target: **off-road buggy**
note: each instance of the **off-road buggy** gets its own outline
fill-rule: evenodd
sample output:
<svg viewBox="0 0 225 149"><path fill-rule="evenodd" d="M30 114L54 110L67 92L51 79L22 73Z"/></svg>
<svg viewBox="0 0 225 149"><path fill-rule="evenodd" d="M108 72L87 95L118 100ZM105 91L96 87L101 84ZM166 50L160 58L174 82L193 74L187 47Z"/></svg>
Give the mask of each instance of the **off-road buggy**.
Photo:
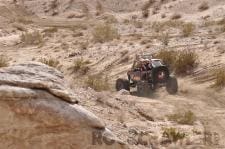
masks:
<svg viewBox="0 0 225 149"><path fill-rule="evenodd" d="M124 89L130 91L131 87L135 88L136 86L137 90L137 94L140 96L146 96L150 95L153 91L160 87L161 87L165 86L167 91L169 94L173 94L177 93L178 87L177 79L174 76L170 75L170 73L169 68L165 65L163 64L162 60L158 59L153 59L151 55L146 54L144 55L136 55L136 59L134 61L132 68L127 73L128 79L121 79L121 78L116 80L116 90L118 91L122 89ZM145 68L143 71L142 67L146 67Z"/></svg>

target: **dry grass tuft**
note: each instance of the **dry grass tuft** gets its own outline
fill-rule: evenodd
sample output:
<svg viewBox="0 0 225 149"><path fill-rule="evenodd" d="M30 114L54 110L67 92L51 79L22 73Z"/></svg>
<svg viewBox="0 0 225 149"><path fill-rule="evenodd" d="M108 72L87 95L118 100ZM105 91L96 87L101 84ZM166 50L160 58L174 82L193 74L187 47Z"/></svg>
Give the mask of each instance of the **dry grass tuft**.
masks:
<svg viewBox="0 0 225 149"><path fill-rule="evenodd" d="M60 62L56 59L52 58L46 59L48 58L41 58L39 61L42 63L54 68L58 69Z"/></svg>
<svg viewBox="0 0 225 149"><path fill-rule="evenodd" d="M193 125L196 120L196 118L195 114L191 111L187 111L183 113L182 112L178 112L174 114L170 115L168 115L168 119L171 121L177 122L178 124Z"/></svg>
<svg viewBox="0 0 225 149"><path fill-rule="evenodd" d="M9 64L9 60L6 56L2 55L0 55L0 68L3 67L7 67Z"/></svg>
<svg viewBox="0 0 225 149"><path fill-rule="evenodd" d="M165 64L170 67L171 70L175 71L176 74L181 75L185 75L190 73L197 65L198 57L196 53L192 51L189 50L179 51L162 50L155 54L156 59L157 58L162 59Z"/></svg>
<svg viewBox="0 0 225 149"><path fill-rule="evenodd" d="M96 91L102 91L109 90L110 88L109 81L108 83L108 78L106 77L102 77L102 75L100 74L96 75L89 76L87 80L86 79L86 84L89 88L90 87Z"/></svg>
<svg viewBox="0 0 225 149"><path fill-rule="evenodd" d="M200 4L198 8L200 12L201 11L204 11L210 8L209 7L209 6L207 2L204 2Z"/></svg>
<svg viewBox="0 0 225 149"><path fill-rule="evenodd" d="M169 50L161 50L157 53L156 53L154 57L158 58L163 60L164 64L168 66L172 69L173 67L174 61L175 63L176 55L177 53L175 51Z"/></svg>
<svg viewBox="0 0 225 149"><path fill-rule="evenodd" d="M119 38L119 34L117 29L108 24L101 24L97 25L94 29L92 33L93 39L95 42L99 42L102 43L110 41L114 39Z"/></svg>
<svg viewBox="0 0 225 149"><path fill-rule="evenodd" d="M20 37L23 44L28 45L38 45L43 44L44 41L43 38L42 34L38 31L33 31L35 32L27 32L23 33Z"/></svg>
<svg viewBox="0 0 225 149"><path fill-rule="evenodd" d="M182 17L181 14L175 13L171 16L172 21L173 20L176 20L181 18Z"/></svg>
<svg viewBox="0 0 225 149"><path fill-rule="evenodd" d="M160 41L161 41L164 46L167 46L169 44L169 40L170 36L169 38L169 33L163 33L158 37Z"/></svg>
<svg viewBox="0 0 225 149"><path fill-rule="evenodd" d="M195 25L192 23L186 23L188 24L184 24L182 29L182 33L184 37L186 37L190 36L193 32L195 28Z"/></svg>
<svg viewBox="0 0 225 149"><path fill-rule="evenodd" d="M175 142L175 143L180 140L183 140L186 136L186 134L181 132L180 132L174 128L165 128L163 132L163 137L165 137L171 141L171 142Z"/></svg>
<svg viewBox="0 0 225 149"><path fill-rule="evenodd" d="M90 70L89 66L86 66L91 63L89 60L84 60L81 58L82 59L78 59L74 61L71 67L73 72L79 72L83 75L88 74L86 73Z"/></svg>
<svg viewBox="0 0 225 149"><path fill-rule="evenodd" d="M174 64L175 72L176 74L180 75L189 74L191 70L192 71L197 65L198 57L196 53L192 51L188 50L186 50L178 52L176 60Z"/></svg>
<svg viewBox="0 0 225 149"><path fill-rule="evenodd" d="M213 87L218 88L224 88L225 86L225 68L220 68L215 70L214 70L213 74L216 76L215 83L214 82Z"/></svg>

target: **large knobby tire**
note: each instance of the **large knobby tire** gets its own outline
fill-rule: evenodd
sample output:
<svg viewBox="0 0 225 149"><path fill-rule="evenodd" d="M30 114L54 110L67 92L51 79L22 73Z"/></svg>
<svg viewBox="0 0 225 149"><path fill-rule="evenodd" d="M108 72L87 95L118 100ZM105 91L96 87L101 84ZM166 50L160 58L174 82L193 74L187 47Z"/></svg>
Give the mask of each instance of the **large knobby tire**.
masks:
<svg viewBox="0 0 225 149"><path fill-rule="evenodd" d="M141 82L143 81L137 83L137 95L141 97L146 97L152 95L153 90L152 89L152 88L149 83L145 82Z"/></svg>
<svg viewBox="0 0 225 149"><path fill-rule="evenodd" d="M178 90L178 83L176 78L174 77L169 77L169 78L166 84L166 89L169 94L176 94Z"/></svg>
<svg viewBox="0 0 225 149"><path fill-rule="evenodd" d="M130 84L128 80L124 79L117 79L116 82L116 90L119 91L123 89L128 90L126 91L130 91Z"/></svg>
<svg viewBox="0 0 225 149"><path fill-rule="evenodd" d="M168 81L169 75L169 71L167 67L165 66L159 66L161 67L153 68L152 72L152 76L153 84L164 83L166 83L167 79Z"/></svg>

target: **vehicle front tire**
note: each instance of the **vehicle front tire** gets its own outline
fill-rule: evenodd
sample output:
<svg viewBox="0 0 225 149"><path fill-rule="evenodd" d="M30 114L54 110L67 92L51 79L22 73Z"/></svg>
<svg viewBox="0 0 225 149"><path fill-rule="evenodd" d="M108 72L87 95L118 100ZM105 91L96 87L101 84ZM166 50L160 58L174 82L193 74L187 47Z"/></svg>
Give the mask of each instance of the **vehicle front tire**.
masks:
<svg viewBox="0 0 225 149"><path fill-rule="evenodd" d="M176 94L178 91L178 82L176 78L174 77L169 77L169 78L166 84L166 89L169 94Z"/></svg>
<svg viewBox="0 0 225 149"><path fill-rule="evenodd" d="M126 91L130 91L130 84L128 80L124 79L117 79L116 82L116 90L119 91L123 89L128 90Z"/></svg>

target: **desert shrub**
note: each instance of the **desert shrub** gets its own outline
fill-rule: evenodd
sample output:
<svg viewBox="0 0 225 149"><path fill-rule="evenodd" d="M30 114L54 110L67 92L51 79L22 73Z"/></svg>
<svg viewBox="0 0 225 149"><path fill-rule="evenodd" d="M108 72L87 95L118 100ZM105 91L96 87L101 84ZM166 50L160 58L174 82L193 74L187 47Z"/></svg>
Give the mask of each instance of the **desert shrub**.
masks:
<svg viewBox="0 0 225 149"><path fill-rule="evenodd" d="M143 18L148 18L149 16L149 10L150 6L154 3L154 0L150 0L146 2L142 7L142 14Z"/></svg>
<svg viewBox="0 0 225 149"><path fill-rule="evenodd" d="M109 24L118 23L118 20L117 19L114 15L108 14L106 15L105 15L101 18L103 18L104 21L105 19L105 23Z"/></svg>
<svg viewBox="0 0 225 149"><path fill-rule="evenodd" d="M180 140L183 140L186 136L186 134L181 132L180 132L174 128L165 128L163 132L163 137L165 137L171 141L171 142L175 142L175 143Z"/></svg>
<svg viewBox="0 0 225 149"><path fill-rule="evenodd" d="M22 34L20 38L21 38L22 43L26 44L27 45L36 45L43 44L44 40L43 42L43 37L41 33L39 31L35 31L33 32L26 32Z"/></svg>
<svg viewBox="0 0 225 149"><path fill-rule="evenodd" d="M175 13L171 16L172 21L173 20L176 20L181 18L181 14Z"/></svg>
<svg viewBox="0 0 225 149"><path fill-rule="evenodd" d="M58 28L56 27L49 27L51 28L47 28L42 31L45 33L53 33L58 32Z"/></svg>
<svg viewBox="0 0 225 149"><path fill-rule="evenodd" d="M179 124L193 125L196 120L196 118L195 114L191 111L184 111L186 112L181 113L183 112L178 112L174 114L170 115L168 115L168 119L171 121L177 122Z"/></svg>
<svg viewBox="0 0 225 149"><path fill-rule="evenodd" d="M107 42L119 37L119 34L117 29L108 24L100 24L98 25L94 28L94 29L92 33L93 39L95 42L99 42L102 43Z"/></svg>
<svg viewBox="0 0 225 149"><path fill-rule="evenodd" d="M225 24L221 26L223 27L220 28L220 30L223 34L225 31Z"/></svg>
<svg viewBox="0 0 225 149"><path fill-rule="evenodd" d="M220 88L224 88L225 86L225 68L221 68L214 70L214 72L213 73L215 77L215 84L214 82L213 87Z"/></svg>
<svg viewBox="0 0 225 149"><path fill-rule="evenodd" d="M5 56L4 55L0 55L0 68L2 67L6 67L10 64L7 63L9 63L9 59Z"/></svg>
<svg viewBox="0 0 225 149"><path fill-rule="evenodd" d="M172 50L160 50L159 52L154 55L154 57L158 58L159 59L163 59L161 60L165 63L164 64L170 67L170 69L172 69L176 59L177 54L178 53Z"/></svg>
<svg viewBox="0 0 225 149"><path fill-rule="evenodd" d="M190 36L193 32L195 28L195 25L191 23L186 23L188 24L184 24L182 29L182 33L184 37L186 37Z"/></svg>
<svg viewBox="0 0 225 149"><path fill-rule="evenodd" d="M32 19L25 17L20 16L20 17L17 18L17 22L24 24L29 24L33 23Z"/></svg>
<svg viewBox="0 0 225 149"><path fill-rule="evenodd" d="M163 33L158 37L160 41L161 41L163 45L167 46L169 43L169 34L167 33Z"/></svg>
<svg viewBox="0 0 225 149"><path fill-rule="evenodd" d="M206 2L204 2L200 4L198 8L200 11L204 11L208 9L209 7L208 3Z"/></svg>
<svg viewBox="0 0 225 149"><path fill-rule="evenodd" d="M60 63L57 59L52 58L46 59L48 58L41 58L39 61L42 63L47 65L51 67L58 68L58 67Z"/></svg>
<svg viewBox="0 0 225 149"><path fill-rule="evenodd" d="M142 28L143 26L143 22L139 21L133 21L133 25L137 28Z"/></svg>
<svg viewBox="0 0 225 149"><path fill-rule="evenodd" d="M122 51L120 52L121 56L122 57L128 54L130 52L127 50Z"/></svg>
<svg viewBox="0 0 225 149"><path fill-rule="evenodd" d="M130 56L128 55L122 57L121 58L118 63L119 63L119 64L128 62L130 60Z"/></svg>
<svg viewBox="0 0 225 149"><path fill-rule="evenodd" d="M195 68L197 64L198 57L196 53L192 51L188 50L186 50L178 52L175 63L174 62L174 67L176 74L177 74L181 75L186 74Z"/></svg>
<svg viewBox="0 0 225 149"><path fill-rule="evenodd" d="M102 91L111 89L110 88L110 86L108 82L108 78L106 77L102 77L102 75L100 74L96 75L89 76L87 80L86 79L86 84L87 86L92 88L93 89L97 91Z"/></svg>
<svg viewBox="0 0 225 149"><path fill-rule="evenodd" d="M170 67L171 70L175 71L176 74L180 75L184 75L186 74L197 66L198 57L196 53L192 51L187 50L181 51L177 52L179 51L162 50L160 51L153 56L160 59L162 59L165 64Z"/></svg>
<svg viewBox="0 0 225 149"><path fill-rule="evenodd" d="M73 72L79 72L84 75L85 74L91 69L86 65L90 64L90 61L88 60L84 60L81 58L82 59L78 59L74 61L71 67Z"/></svg>
<svg viewBox="0 0 225 149"><path fill-rule="evenodd" d="M97 0L96 9L96 15L98 16L103 12L103 8L102 4L98 1Z"/></svg>

